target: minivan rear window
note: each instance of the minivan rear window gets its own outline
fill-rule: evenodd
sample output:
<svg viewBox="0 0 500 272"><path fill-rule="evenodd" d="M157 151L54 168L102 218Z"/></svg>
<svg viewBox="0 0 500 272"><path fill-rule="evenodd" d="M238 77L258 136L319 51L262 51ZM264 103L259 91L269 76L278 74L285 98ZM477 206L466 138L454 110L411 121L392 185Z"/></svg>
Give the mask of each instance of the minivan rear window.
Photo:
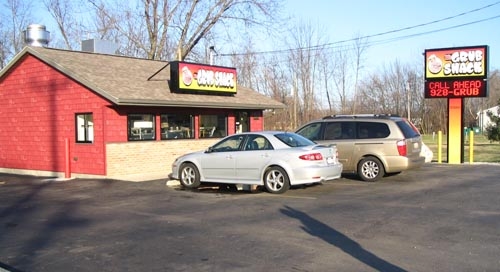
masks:
<svg viewBox="0 0 500 272"><path fill-rule="evenodd" d="M420 136L420 135L407 120L402 120L400 121L396 121L396 123L402 132L405 138L414 138Z"/></svg>

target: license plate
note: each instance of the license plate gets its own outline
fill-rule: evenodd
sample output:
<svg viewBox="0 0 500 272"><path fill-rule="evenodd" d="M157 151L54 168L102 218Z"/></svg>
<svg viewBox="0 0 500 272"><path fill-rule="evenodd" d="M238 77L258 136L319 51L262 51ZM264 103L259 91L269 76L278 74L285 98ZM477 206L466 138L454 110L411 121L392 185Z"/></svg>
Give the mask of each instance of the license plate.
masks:
<svg viewBox="0 0 500 272"><path fill-rule="evenodd" d="M334 162L334 161L333 157L327 157L327 159L326 160L328 164L333 164Z"/></svg>
<svg viewBox="0 0 500 272"><path fill-rule="evenodd" d="M418 142L417 142L413 144L413 150L412 150L414 153L419 152L420 149L419 144Z"/></svg>

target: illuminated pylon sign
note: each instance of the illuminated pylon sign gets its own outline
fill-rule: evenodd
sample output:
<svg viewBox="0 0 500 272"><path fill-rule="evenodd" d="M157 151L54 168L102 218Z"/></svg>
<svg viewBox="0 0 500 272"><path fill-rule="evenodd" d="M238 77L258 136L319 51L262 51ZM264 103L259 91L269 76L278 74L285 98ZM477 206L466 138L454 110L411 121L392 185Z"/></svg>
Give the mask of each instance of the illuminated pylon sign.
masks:
<svg viewBox="0 0 500 272"><path fill-rule="evenodd" d="M487 82L488 70L488 46L471 46L469 47L445 48L425 50L425 87L424 85L425 98L447 98L448 106L448 130L447 139L448 163L463 163L464 159L463 152L464 141L463 140L463 98L468 97L488 97L488 86Z"/></svg>

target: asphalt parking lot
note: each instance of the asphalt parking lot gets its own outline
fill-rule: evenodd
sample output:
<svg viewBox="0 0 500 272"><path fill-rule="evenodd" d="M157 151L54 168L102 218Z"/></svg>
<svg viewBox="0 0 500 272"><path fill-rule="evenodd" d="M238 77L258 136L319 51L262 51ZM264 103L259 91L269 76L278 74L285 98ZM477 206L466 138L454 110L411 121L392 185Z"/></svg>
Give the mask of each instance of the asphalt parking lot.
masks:
<svg viewBox="0 0 500 272"><path fill-rule="evenodd" d="M77 179L67 181L37 177L0 174L0 271L150 271L500 271L500 166L495 164L459 165L429 164L419 169L388 177L376 183L366 183L349 176L319 185L296 187L281 195L273 195L265 192L227 191L208 186L195 191L166 186L166 180L139 182L111 180Z"/></svg>

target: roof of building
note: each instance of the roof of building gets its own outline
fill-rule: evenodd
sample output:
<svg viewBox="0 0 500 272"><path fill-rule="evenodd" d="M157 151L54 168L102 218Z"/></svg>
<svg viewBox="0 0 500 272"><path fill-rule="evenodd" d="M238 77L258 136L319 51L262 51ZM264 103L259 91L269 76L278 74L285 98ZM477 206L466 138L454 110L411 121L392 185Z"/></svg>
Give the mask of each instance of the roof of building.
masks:
<svg viewBox="0 0 500 272"><path fill-rule="evenodd" d="M199 93L181 93L171 92L168 83L170 79L170 67L169 62L134 58L121 56L39 47L26 46L0 73L0 79L19 61L29 54L37 58L117 105L148 106L189 107L220 108L249 109L274 109L285 108L284 104L251 89L238 85L236 94L230 95L214 95Z"/></svg>

